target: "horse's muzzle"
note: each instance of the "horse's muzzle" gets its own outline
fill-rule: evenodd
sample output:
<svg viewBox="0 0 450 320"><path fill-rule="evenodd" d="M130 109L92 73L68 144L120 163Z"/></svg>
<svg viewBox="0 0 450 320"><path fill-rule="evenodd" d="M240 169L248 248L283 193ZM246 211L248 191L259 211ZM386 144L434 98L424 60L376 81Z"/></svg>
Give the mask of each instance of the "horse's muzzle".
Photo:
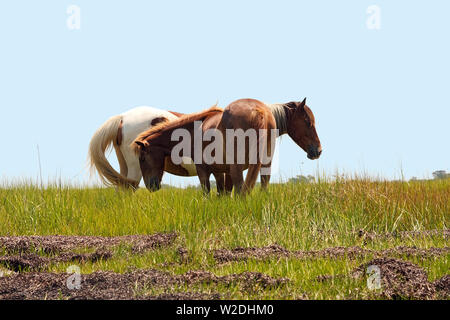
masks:
<svg viewBox="0 0 450 320"><path fill-rule="evenodd" d="M151 177L149 178L144 180L146 187L150 192L158 191L161 187L160 180L156 177Z"/></svg>
<svg viewBox="0 0 450 320"><path fill-rule="evenodd" d="M319 158L322 152L322 147L320 146L318 147L312 147L308 148L307 157L309 159L314 160Z"/></svg>

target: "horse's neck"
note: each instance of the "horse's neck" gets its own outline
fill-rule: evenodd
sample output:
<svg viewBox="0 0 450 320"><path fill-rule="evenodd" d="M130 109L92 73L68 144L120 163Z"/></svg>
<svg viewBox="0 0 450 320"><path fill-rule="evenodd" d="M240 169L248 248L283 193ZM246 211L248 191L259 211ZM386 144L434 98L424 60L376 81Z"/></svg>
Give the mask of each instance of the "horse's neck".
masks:
<svg viewBox="0 0 450 320"><path fill-rule="evenodd" d="M287 133L287 123L288 121L286 113L283 104L266 104L267 106L271 111L275 119L277 128L279 130L278 134L280 136Z"/></svg>

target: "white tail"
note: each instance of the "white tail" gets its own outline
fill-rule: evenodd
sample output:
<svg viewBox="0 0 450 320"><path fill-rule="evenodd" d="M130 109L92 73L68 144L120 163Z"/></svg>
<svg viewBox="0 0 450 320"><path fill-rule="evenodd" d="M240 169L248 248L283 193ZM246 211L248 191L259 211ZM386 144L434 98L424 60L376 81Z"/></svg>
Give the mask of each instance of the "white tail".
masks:
<svg viewBox="0 0 450 320"><path fill-rule="evenodd" d="M112 147L116 142L119 127L122 120L121 114L110 118L95 132L90 142L88 155L88 159L91 173L96 169L100 178L105 185L109 186L132 187L136 187L137 182L127 178L115 170L108 161L105 155L106 151ZM121 167L126 166L123 157L118 156ZM116 151L120 152L120 150L117 146Z"/></svg>

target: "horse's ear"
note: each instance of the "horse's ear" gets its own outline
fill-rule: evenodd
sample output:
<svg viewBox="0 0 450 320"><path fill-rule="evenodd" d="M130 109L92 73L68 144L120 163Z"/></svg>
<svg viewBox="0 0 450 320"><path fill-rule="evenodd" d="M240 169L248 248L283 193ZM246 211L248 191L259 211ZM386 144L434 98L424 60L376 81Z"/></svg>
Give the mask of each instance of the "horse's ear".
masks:
<svg viewBox="0 0 450 320"><path fill-rule="evenodd" d="M141 141L137 140L136 139L135 144L138 146L143 149L144 148L148 146L149 144L148 142L144 140L145 141Z"/></svg>
<svg viewBox="0 0 450 320"><path fill-rule="evenodd" d="M300 111L304 111L306 103L306 96L302 102L298 104L297 110Z"/></svg>
<svg viewBox="0 0 450 320"><path fill-rule="evenodd" d="M304 108L306 104L306 97L305 97L302 102L301 102L299 107L302 108Z"/></svg>

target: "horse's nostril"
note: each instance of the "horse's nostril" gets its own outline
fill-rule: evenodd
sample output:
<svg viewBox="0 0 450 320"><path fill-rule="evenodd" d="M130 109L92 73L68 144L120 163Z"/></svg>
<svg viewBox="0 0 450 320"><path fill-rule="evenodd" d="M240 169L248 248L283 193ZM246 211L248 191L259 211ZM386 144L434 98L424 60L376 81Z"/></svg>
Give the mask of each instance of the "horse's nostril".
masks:
<svg viewBox="0 0 450 320"><path fill-rule="evenodd" d="M308 153L315 157L316 157L320 156L322 152L322 148L320 146L319 148L311 146Z"/></svg>

